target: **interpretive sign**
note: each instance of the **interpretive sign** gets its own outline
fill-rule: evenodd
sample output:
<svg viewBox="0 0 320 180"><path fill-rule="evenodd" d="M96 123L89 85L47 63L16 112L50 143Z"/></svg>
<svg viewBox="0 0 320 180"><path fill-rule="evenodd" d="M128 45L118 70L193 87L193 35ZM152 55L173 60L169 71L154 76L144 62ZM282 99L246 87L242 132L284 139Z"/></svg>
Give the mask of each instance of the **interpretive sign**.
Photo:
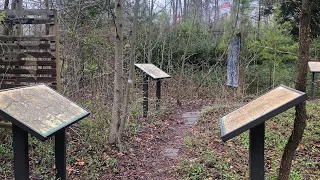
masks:
<svg viewBox="0 0 320 180"><path fill-rule="evenodd" d="M157 97L156 103L156 107L158 111L160 108L161 90L161 79L170 78L171 78L171 76L152 64L136 64L134 65L145 73L145 75L143 81L143 99L144 97L143 104L143 117L147 117L148 109L148 82L149 76L155 80L157 81L156 86L156 99Z"/></svg>
<svg viewBox="0 0 320 180"><path fill-rule="evenodd" d="M171 76L163 71L159 68L152 64L135 64L136 67L143 71L148 75L154 79L158 79L171 78Z"/></svg>
<svg viewBox="0 0 320 180"><path fill-rule="evenodd" d="M58 93L56 91L45 85L33 85L35 86L30 86L8 89L0 91L0 115L7 120L12 121L14 163L14 175L16 180L28 180L29 178L28 138L28 133L36 137L41 140L45 140L50 136L55 134L55 161L57 172L55 179L66 180L66 144L65 131L66 127L89 115L89 112L72 102Z"/></svg>
<svg viewBox="0 0 320 180"><path fill-rule="evenodd" d="M309 69L312 74L311 81L311 97L314 98L314 91L315 77L315 73L319 73L320 71L320 62L314 61L309 61L308 64Z"/></svg>
<svg viewBox="0 0 320 180"><path fill-rule="evenodd" d="M306 94L291 88L281 85L280 86L251 102L240 108L221 118L220 123L222 139L226 141L255 126L284 111L306 100Z"/></svg>
<svg viewBox="0 0 320 180"><path fill-rule="evenodd" d="M15 124L19 127L41 140L45 140L45 139L59 130L87 116L89 113L85 110L69 100L64 97L52 89L45 85L36 85L22 88L10 89L0 91L0 115Z"/></svg>
<svg viewBox="0 0 320 180"><path fill-rule="evenodd" d="M265 128L265 121L285 111L286 110L303 102L307 99L306 93L281 85L280 86L272 90L253 101L223 117L220 119L221 137L224 142L250 129L249 138L250 143L249 146L249 155L250 177L251 180L260 179L264 179L264 150Z"/></svg>
<svg viewBox="0 0 320 180"><path fill-rule="evenodd" d="M314 61L310 61L309 60L308 65L310 72L320 72L320 62Z"/></svg>

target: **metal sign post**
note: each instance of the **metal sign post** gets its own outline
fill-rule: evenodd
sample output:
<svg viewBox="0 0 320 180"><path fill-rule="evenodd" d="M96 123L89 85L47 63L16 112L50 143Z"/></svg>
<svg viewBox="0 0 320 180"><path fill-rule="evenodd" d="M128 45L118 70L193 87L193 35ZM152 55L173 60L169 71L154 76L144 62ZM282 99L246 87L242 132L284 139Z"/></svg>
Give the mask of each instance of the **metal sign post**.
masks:
<svg viewBox="0 0 320 180"><path fill-rule="evenodd" d="M147 117L148 113L148 98L149 94L148 93L149 89L148 84L149 83L148 80L148 75L146 75L148 74L144 75L143 84L143 117Z"/></svg>
<svg viewBox="0 0 320 180"><path fill-rule="evenodd" d="M65 128L56 133L55 138L55 160L57 172L56 177L56 179L66 180L66 141L65 132Z"/></svg>
<svg viewBox="0 0 320 180"><path fill-rule="evenodd" d="M263 95L255 100L221 118L220 121L221 137L224 142L248 130L250 131L249 134L250 145L249 146L249 156L250 180L257 180L264 179L264 150L265 128L265 121L270 119L275 116L305 101L306 101L307 97L305 93L296 90L282 85Z"/></svg>
<svg viewBox="0 0 320 180"><path fill-rule="evenodd" d="M264 122L259 125L250 129L249 136L249 162L250 176L250 180L256 180L260 179L263 180L264 178L264 170L265 172L264 165L264 149L265 129L265 122Z"/></svg>
<svg viewBox="0 0 320 180"><path fill-rule="evenodd" d="M14 175L16 180L28 180L29 178L29 166L28 147L28 133L17 126L13 124L12 128L13 136L13 143L14 163Z"/></svg>
<svg viewBox="0 0 320 180"><path fill-rule="evenodd" d="M314 91L315 77L315 72L312 72L311 85L311 96L313 100L314 98Z"/></svg>
<svg viewBox="0 0 320 180"><path fill-rule="evenodd" d="M160 110L161 98L161 79L158 79L156 83L156 99L157 97L156 102L156 110L160 111L158 110Z"/></svg>

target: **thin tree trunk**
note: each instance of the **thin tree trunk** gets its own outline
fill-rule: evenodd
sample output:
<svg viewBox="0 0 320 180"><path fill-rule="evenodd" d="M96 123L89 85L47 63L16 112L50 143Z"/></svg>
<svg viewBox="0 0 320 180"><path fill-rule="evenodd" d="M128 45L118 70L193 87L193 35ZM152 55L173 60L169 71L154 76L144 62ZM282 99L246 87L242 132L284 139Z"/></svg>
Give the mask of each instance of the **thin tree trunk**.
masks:
<svg viewBox="0 0 320 180"><path fill-rule="evenodd" d="M9 28L6 26L4 26L4 29L3 34L5 35L9 35ZM9 0L5 0L4 6L4 10L8 9L9 7Z"/></svg>
<svg viewBox="0 0 320 180"><path fill-rule="evenodd" d="M299 41L299 56L297 73L295 89L305 92L306 91L307 77L307 63L309 59L310 36L310 21L311 13L310 8L312 0L302 0L302 4L300 18ZM294 128L286 146L282 157L281 164L279 172L279 180L288 180L290 175L291 165L292 167L292 161L294 157L294 153L301 141L306 125L307 114L306 109L306 104L305 102L296 106L296 110L294 124Z"/></svg>
<svg viewBox="0 0 320 180"><path fill-rule="evenodd" d="M175 26L176 22L177 12L176 11L177 7L176 6L176 1L174 0L172 0L171 3L173 15L173 23Z"/></svg>
<svg viewBox="0 0 320 180"><path fill-rule="evenodd" d="M149 29L148 38L149 38L148 47L147 62L150 63L152 62L152 36L153 29L152 29L153 13L154 4L154 0L151 0L151 3L149 11L150 12L149 15L149 27L148 31Z"/></svg>
<svg viewBox="0 0 320 180"><path fill-rule="evenodd" d="M115 11L115 15L114 20L116 32L115 51L115 62L114 83L114 94L112 112L112 117L109 128L109 141L108 139L109 144L114 144L117 142L119 135L118 133L121 119L120 120L122 100L123 90L122 75L123 77L123 24L122 26L123 20L123 0L117 0L116 2Z"/></svg>
<svg viewBox="0 0 320 180"><path fill-rule="evenodd" d="M240 41L240 51L238 56L239 68L239 73L238 86L236 92L237 96L241 98L243 97L244 87L244 78L245 73L244 58L244 41L243 34L239 34L235 35L238 36Z"/></svg>
<svg viewBox="0 0 320 180"><path fill-rule="evenodd" d="M126 85L126 89L124 98L124 102L122 112L120 128L119 130L120 138L121 140L121 136L125 126L127 122L128 107L130 99L130 90L132 86L133 82L134 67L135 57L135 47L136 37L138 18L139 4L140 0L135 0L134 9L134 14L132 32L131 36L130 49L130 57L129 70L128 81Z"/></svg>
<svg viewBox="0 0 320 180"><path fill-rule="evenodd" d="M184 6L183 11L183 20L186 20L187 12L187 0L182 1L184 2L183 8Z"/></svg>
<svg viewBox="0 0 320 180"><path fill-rule="evenodd" d="M13 5L14 7L15 5L15 9L20 10L22 10L22 6L23 0L16 0L15 4L14 2ZM17 35L23 36L21 35L23 35L23 27L20 23L20 25L17 25Z"/></svg>

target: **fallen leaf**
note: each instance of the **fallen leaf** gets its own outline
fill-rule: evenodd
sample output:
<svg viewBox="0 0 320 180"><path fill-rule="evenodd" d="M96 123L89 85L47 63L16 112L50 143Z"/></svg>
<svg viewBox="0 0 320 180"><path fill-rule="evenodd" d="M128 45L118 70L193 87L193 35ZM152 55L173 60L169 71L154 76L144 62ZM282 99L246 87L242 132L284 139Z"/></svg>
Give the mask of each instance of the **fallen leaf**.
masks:
<svg viewBox="0 0 320 180"><path fill-rule="evenodd" d="M70 175L73 170L71 166L69 165L67 165L66 168L67 174Z"/></svg>
<svg viewBox="0 0 320 180"><path fill-rule="evenodd" d="M85 165L85 162L83 161L79 161L74 164L81 166Z"/></svg>

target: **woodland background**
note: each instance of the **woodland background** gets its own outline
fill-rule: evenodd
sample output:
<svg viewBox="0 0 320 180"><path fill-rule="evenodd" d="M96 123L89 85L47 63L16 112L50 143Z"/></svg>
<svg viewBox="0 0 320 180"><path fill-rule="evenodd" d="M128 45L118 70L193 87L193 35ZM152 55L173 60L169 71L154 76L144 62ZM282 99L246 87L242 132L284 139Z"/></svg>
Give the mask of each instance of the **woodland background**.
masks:
<svg viewBox="0 0 320 180"><path fill-rule="evenodd" d="M205 98L224 99L237 99L246 100L261 94L280 84L294 87L298 56L299 18L301 2L293 0L262 0L258 1L242 0L226 1L231 6L227 12L220 6L225 1L212 0L124 0L121 7L117 6L118 1L106 0L26 0L21 2L22 8L37 9L57 9L59 18L60 34L62 94L80 103L91 111L91 117L78 125L70 128L69 136L78 139L71 143L70 149L82 146L89 148L94 152L108 148L108 144L115 144L122 150L129 148L126 144L126 135L137 129L130 119L139 118L142 114L142 74L133 70L132 63L153 63L171 75L172 79L163 81L163 106L161 112L156 112L155 107L151 106L150 116L154 117L167 112L170 104L182 105L180 101ZM237 34L241 34L241 82L240 89L232 88L225 86L226 81L227 59L230 41ZM318 60L320 53L320 41L319 37L320 29L320 1L313 1L311 5L311 32L310 59ZM0 147L0 153L4 154L3 159L13 158L8 154L11 150L10 144L3 143ZM0 142L10 142L10 133L6 130L0 130ZM46 157L45 153L41 154L39 150L35 150L33 160L40 164L48 161L39 162L39 157ZM4 9L13 8L11 0L3 0L0 5ZM9 167L0 168L0 175L6 178L11 166L9 163ZM112 169L117 159L108 156L107 163ZM40 169L35 174L45 176L41 173L48 169ZM151 95L154 91L155 83L151 81ZM40 148L50 152L49 144ZM127 83L129 79L133 79L133 88ZM35 141L33 145L38 147L39 143ZM155 99L151 99L151 103L155 104ZM51 167L46 164L43 168ZM76 162L83 161L77 158ZM36 31L44 31L44 28Z"/></svg>

